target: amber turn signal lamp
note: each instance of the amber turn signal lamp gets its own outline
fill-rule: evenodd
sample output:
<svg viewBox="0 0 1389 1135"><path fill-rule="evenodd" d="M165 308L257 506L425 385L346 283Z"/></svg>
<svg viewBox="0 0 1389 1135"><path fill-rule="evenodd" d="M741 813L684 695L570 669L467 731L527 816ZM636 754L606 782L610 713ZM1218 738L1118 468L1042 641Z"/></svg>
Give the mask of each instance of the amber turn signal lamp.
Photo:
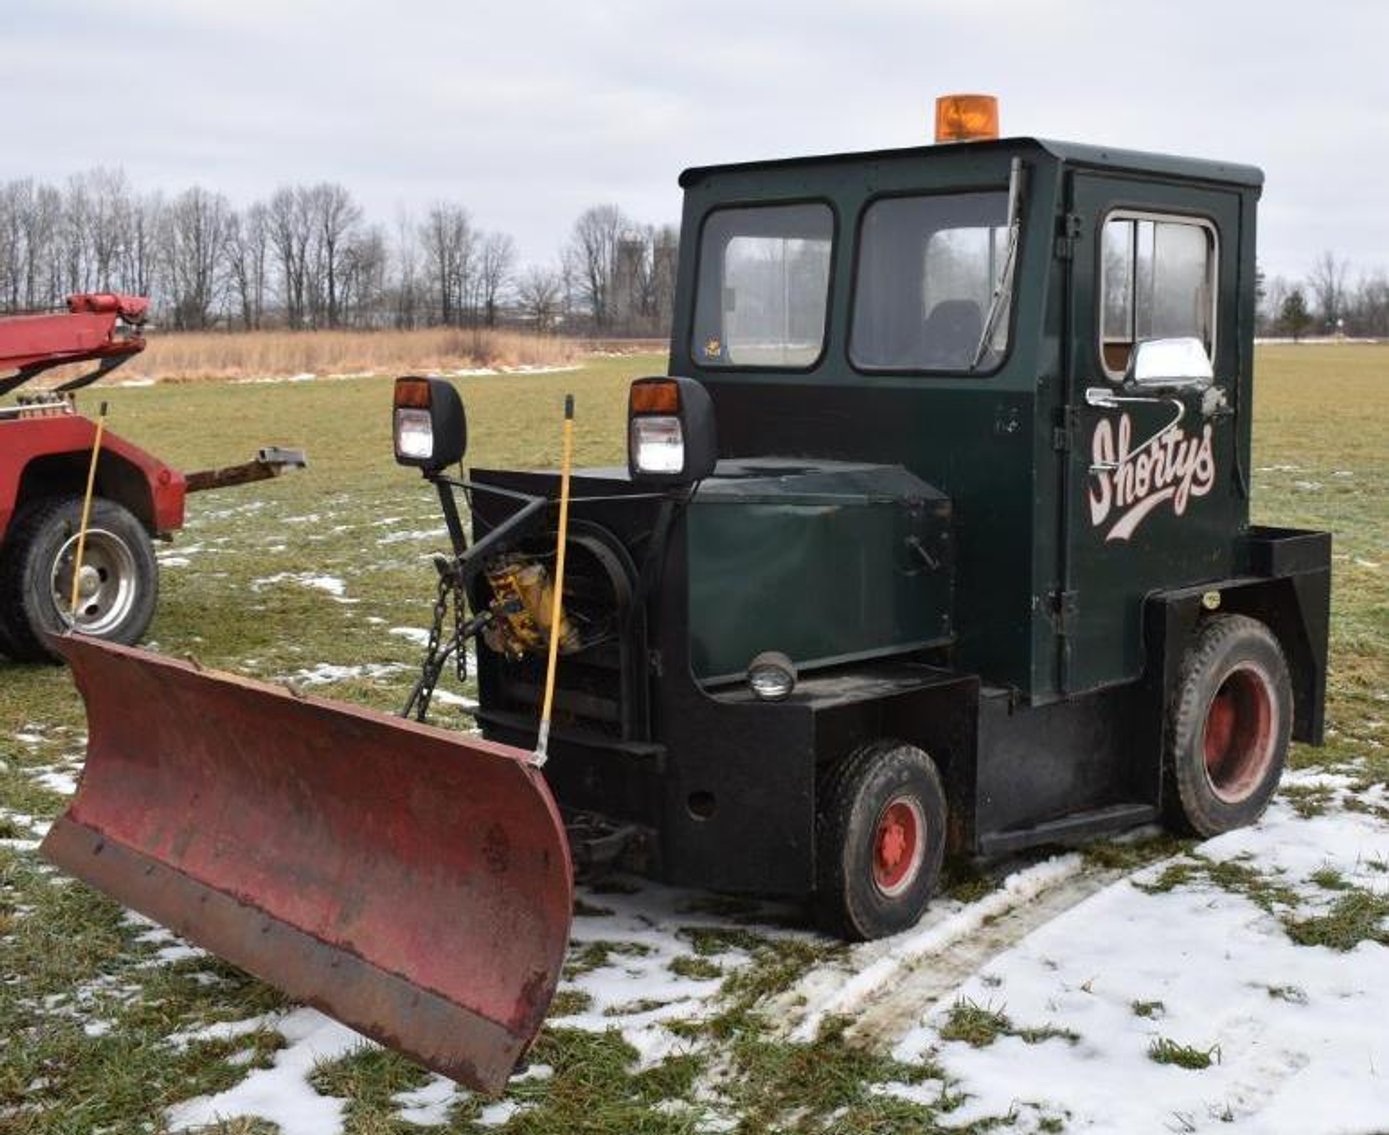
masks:
<svg viewBox="0 0 1389 1135"><path fill-rule="evenodd" d="M971 94L955 94L936 98L935 142L940 143L997 139L999 135L999 118L997 98L991 95Z"/></svg>
<svg viewBox="0 0 1389 1135"><path fill-rule="evenodd" d="M431 389L427 378L397 378L394 388L394 407L401 408L429 409L431 403Z"/></svg>
<svg viewBox="0 0 1389 1135"><path fill-rule="evenodd" d="M678 414L680 409L679 388L674 381L635 381L630 388L629 414Z"/></svg>

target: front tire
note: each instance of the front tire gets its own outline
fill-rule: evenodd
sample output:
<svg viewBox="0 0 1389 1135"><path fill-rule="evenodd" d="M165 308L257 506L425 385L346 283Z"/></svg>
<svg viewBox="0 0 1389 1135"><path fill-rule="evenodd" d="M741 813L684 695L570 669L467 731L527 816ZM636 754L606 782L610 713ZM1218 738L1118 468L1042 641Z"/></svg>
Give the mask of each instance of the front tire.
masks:
<svg viewBox="0 0 1389 1135"><path fill-rule="evenodd" d="M1243 615L1218 615L1203 622L1183 658L1176 684L1169 698L1166 761L1168 815L1172 825L1204 838L1252 824L1264 811L1281 777L1290 741L1293 701L1288 666L1277 640L1265 624Z"/></svg>
<svg viewBox="0 0 1389 1135"><path fill-rule="evenodd" d="M817 824L817 920L824 930L851 940L875 939L906 930L919 920L936 888L945 850L946 800L935 764L924 751L902 742L882 741L861 748L830 769L821 784Z"/></svg>
<svg viewBox="0 0 1389 1135"><path fill-rule="evenodd" d="M150 537L138 520L119 503L100 497L93 499L84 549L76 616L70 612L71 591L83 502L79 495L44 498L25 508L12 525L0 574L0 618L8 634L7 653L17 660L55 659L44 639L44 634L61 634L72 628L89 636L128 645L138 642L151 621L157 601L158 571Z"/></svg>

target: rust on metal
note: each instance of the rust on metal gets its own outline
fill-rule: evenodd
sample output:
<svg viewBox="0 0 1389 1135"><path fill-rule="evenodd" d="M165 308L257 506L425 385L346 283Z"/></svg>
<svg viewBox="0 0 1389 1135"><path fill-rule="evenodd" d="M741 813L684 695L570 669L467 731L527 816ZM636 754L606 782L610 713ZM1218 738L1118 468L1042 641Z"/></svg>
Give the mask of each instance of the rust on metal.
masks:
<svg viewBox="0 0 1389 1135"><path fill-rule="evenodd" d="M185 473L186 492L191 493L241 485L273 478L280 475L286 469L307 467L307 460L302 450L268 447L260 450L256 458L252 461L230 466L194 471Z"/></svg>
<svg viewBox="0 0 1389 1135"><path fill-rule="evenodd" d="M71 873L278 987L464 1084L497 1093L541 1025L563 964L572 910L572 873L563 824L547 787L523 751L190 665L139 650L69 636L58 642L88 706L88 760L76 797L44 841L42 853Z"/></svg>

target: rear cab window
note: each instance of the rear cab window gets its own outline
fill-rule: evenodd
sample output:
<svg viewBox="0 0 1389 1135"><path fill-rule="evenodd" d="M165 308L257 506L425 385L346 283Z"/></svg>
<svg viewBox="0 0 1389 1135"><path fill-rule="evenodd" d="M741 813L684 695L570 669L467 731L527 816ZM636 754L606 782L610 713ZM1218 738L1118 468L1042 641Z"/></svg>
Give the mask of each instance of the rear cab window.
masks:
<svg viewBox="0 0 1389 1135"><path fill-rule="evenodd" d="M831 208L822 202L716 209L706 217L701 235L692 352L692 356L700 366L805 370L814 366L824 351L835 221Z"/></svg>
<svg viewBox="0 0 1389 1135"><path fill-rule="evenodd" d="M1216 344L1216 291L1218 244L1214 225L1200 218L1118 210L1105 217L1102 233L1100 351L1105 373L1114 382L1124 379L1136 343L1149 339L1197 338L1214 364Z"/></svg>

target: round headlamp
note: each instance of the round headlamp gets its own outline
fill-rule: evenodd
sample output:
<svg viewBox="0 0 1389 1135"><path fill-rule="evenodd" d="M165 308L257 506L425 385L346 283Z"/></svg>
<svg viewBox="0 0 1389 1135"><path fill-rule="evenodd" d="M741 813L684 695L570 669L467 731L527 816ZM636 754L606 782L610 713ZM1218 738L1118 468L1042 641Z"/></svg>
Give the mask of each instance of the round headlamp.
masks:
<svg viewBox="0 0 1389 1135"><path fill-rule="evenodd" d="M786 654L776 651L762 652L754 658L749 665L747 673L748 684L754 695L764 701L783 701L794 691L797 677L795 666Z"/></svg>

